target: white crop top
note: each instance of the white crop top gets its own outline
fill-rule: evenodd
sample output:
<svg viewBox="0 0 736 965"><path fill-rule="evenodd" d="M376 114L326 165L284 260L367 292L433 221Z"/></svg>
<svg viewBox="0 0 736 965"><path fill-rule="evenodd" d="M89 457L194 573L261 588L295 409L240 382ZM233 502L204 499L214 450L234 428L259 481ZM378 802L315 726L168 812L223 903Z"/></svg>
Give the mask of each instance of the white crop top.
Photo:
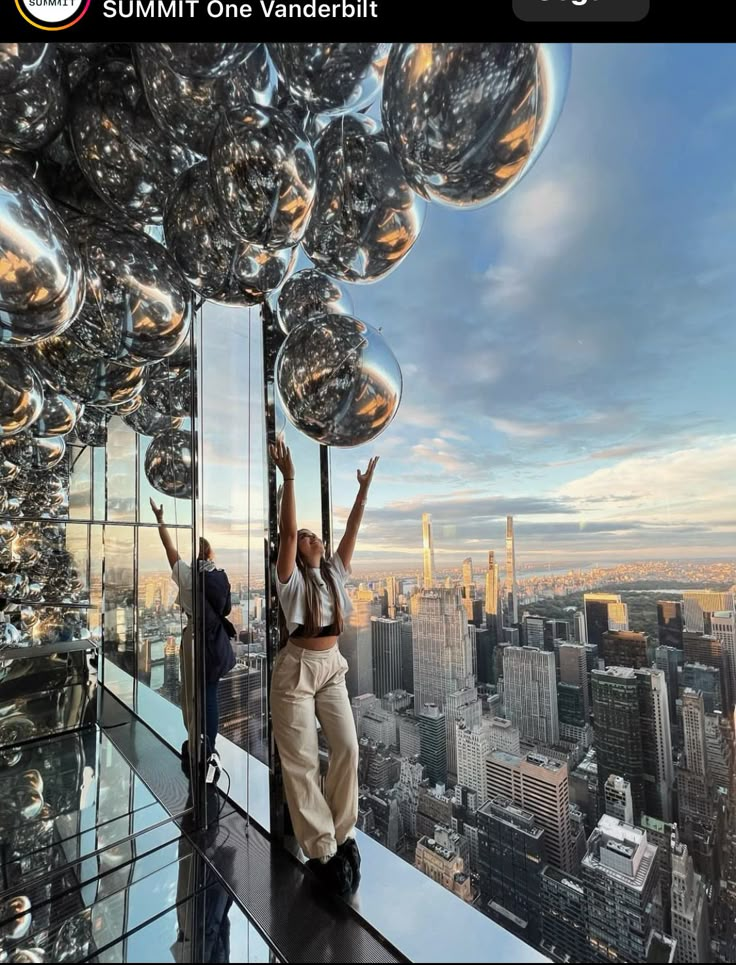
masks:
<svg viewBox="0 0 736 965"><path fill-rule="evenodd" d="M287 583L282 583L276 574L277 592L290 635L298 627L306 623L304 577L296 564ZM327 563L331 568L334 578L343 616L347 615L352 609L352 604L345 590L345 584L351 571L350 568L346 569L339 555L335 553ZM321 576L319 568L312 568L311 572L318 585L321 599L322 615L321 622L324 627L333 623L334 613L332 597L328 587Z"/></svg>

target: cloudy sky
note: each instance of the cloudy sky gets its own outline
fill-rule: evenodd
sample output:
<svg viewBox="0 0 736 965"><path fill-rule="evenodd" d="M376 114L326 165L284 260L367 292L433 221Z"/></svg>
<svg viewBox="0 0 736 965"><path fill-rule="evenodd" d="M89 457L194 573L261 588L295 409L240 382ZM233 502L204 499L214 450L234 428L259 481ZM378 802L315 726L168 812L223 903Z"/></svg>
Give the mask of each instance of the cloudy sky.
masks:
<svg viewBox="0 0 736 965"><path fill-rule="evenodd" d="M571 84L565 110L549 146L531 173L501 201L471 212L431 205L417 246L394 273L376 285L351 287L357 316L383 330L404 371L404 401L392 426L370 446L332 454L337 535L354 496L355 468L374 454L382 455L356 563L409 567L419 560L422 511L433 514L438 562L457 563L464 555L503 549L504 515L514 513L521 560L564 563L732 555L736 525L736 386L733 375L736 358L736 173L732 148L736 140L736 98L730 46L575 46ZM227 548L242 538L245 426L235 415L239 440L234 445L214 415L206 435L209 455L208 523ZM223 367L241 373L243 404L247 398L247 368L242 367L247 323L242 314L215 308L207 321L227 335L209 349L214 414ZM286 432L297 457L302 520L314 526L317 505L316 446ZM251 524L262 513L262 466L252 464ZM254 455L262 443L258 424L250 431ZM259 372L251 359L253 386Z"/></svg>

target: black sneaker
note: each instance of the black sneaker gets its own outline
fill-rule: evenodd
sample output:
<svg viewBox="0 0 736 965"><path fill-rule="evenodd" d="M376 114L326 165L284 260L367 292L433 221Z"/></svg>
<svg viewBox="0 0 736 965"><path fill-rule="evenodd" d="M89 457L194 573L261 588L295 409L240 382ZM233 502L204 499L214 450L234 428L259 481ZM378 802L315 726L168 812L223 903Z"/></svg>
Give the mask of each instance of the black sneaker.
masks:
<svg viewBox="0 0 736 965"><path fill-rule="evenodd" d="M338 853L325 863L317 859L310 859L306 864L329 891L343 897L349 895L353 889L353 877L351 865L343 855Z"/></svg>
<svg viewBox="0 0 736 965"><path fill-rule="evenodd" d="M348 838L343 844L338 847L338 854L342 855L349 864L352 872L353 881L352 888L354 892L360 883L361 875L360 869L361 863L361 856L358 848L357 841L353 838Z"/></svg>

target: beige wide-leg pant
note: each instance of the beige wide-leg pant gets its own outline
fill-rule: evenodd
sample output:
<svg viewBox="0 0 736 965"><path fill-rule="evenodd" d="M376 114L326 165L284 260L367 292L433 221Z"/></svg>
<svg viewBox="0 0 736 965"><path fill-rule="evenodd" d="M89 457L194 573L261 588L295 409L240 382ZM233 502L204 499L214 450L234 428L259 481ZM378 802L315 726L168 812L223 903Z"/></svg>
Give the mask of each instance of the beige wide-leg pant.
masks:
<svg viewBox="0 0 736 965"><path fill-rule="evenodd" d="M337 847L353 834L358 814L358 741L345 681L348 665L337 646L325 651L308 650L289 641L277 657L272 677L271 708L274 735L281 761L286 797L296 838L308 858L325 857L335 853ZM320 788L317 718L331 749L324 796Z"/></svg>

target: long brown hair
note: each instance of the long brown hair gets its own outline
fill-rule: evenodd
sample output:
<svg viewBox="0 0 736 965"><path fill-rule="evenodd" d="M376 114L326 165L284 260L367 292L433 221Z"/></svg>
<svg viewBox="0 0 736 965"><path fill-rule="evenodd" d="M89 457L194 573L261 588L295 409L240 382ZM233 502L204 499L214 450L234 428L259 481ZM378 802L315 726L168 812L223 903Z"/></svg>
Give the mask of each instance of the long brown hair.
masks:
<svg viewBox="0 0 736 965"><path fill-rule="evenodd" d="M308 564L297 548L296 559L296 564L303 577L305 586L305 612L304 635L308 637L316 635L322 627L322 615L321 598L318 587ZM320 575L326 584L333 601L333 622L336 626L338 636L343 630L344 626L342 609L333 573L326 560L323 556L320 561ZM284 613L279 603L280 631L280 645L284 645L289 637L289 633Z"/></svg>
<svg viewBox="0 0 736 965"><path fill-rule="evenodd" d="M301 553L297 549L296 564L303 576L305 587L305 612L304 635L308 637L317 636L322 626L322 609L320 592L311 570ZM336 626L337 634L343 633L343 614L333 572L324 556L320 560L320 575L327 586L333 602L333 618L332 623Z"/></svg>

